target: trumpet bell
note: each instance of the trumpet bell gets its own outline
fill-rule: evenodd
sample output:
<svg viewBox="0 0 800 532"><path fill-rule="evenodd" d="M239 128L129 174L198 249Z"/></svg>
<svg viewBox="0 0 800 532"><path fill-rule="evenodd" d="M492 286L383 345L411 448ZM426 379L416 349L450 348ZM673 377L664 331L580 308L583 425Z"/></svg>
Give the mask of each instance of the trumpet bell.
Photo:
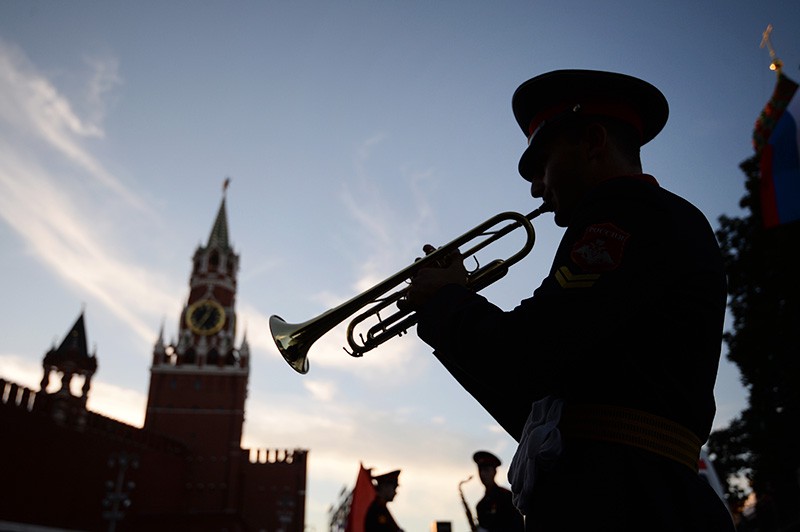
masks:
<svg viewBox="0 0 800 532"><path fill-rule="evenodd" d="M292 324L288 323L279 316L274 315L269 318L269 326L276 345L283 357L295 371L301 374L306 374L309 369L309 364L307 355L311 342L307 343L302 341L303 324ZM312 342L317 338L313 338Z"/></svg>

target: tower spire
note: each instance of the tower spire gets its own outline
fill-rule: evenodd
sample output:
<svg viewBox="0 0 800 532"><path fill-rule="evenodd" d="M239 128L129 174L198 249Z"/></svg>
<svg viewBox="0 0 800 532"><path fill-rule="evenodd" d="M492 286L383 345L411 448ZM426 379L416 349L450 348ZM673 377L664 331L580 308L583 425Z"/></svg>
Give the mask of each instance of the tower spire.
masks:
<svg viewBox="0 0 800 532"><path fill-rule="evenodd" d="M228 231L226 209L226 196L228 187L230 183L230 177L226 177L223 184L223 191L222 200L214 223L209 236L207 247L215 246L224 249L229 248Z"/></svg>

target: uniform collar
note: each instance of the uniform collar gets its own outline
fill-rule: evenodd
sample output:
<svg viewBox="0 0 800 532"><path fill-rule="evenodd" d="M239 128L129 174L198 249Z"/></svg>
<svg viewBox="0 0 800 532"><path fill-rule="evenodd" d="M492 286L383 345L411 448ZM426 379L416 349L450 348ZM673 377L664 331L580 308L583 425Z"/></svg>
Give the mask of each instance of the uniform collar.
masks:
<svg viewBox="0 0 800 532"><path fill-rule="evenodd" d="M608 177L599 182L604 183L614 180L621 179L629 179L646 182L656 186L660 186L654 176L647 174L642 173L640 174L631 174Z"/></svg>

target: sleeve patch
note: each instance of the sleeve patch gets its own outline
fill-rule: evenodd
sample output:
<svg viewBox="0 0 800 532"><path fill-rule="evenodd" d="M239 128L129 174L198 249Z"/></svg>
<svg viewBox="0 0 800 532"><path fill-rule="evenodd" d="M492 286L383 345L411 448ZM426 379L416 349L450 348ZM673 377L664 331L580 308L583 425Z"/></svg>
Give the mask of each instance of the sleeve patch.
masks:
<svg viewBox="0 0 800 532"><path fill-rule="evenodd" d="M562 288L590 288L600 276L600 274L573 274L567 266L562 266L556 271L555 276L556 279Z"/></svg>
<svg viewBox="0 0 800 532"><path fill-rule="evenodd" d="M602 223L587 227L582 237L572 247L570 257L574 263L586 271L593 272L600 272L614 270L621 264L625 246L630 234L611 223Z"/></svg>

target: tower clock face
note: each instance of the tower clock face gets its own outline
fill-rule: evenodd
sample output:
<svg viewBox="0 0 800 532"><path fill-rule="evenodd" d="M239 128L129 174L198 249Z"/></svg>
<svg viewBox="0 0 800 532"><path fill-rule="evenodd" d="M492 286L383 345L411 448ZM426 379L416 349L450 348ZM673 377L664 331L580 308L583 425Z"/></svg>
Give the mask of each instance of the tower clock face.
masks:
<svg viewBox="0 0 800 532"><path fill-rule="evenodd" d="M219 332L225 323L225 312L222 306L217 302L210 300L201 300L192 304L188 309L186 315L186 324L195 334L210 335Z"/></svg>

